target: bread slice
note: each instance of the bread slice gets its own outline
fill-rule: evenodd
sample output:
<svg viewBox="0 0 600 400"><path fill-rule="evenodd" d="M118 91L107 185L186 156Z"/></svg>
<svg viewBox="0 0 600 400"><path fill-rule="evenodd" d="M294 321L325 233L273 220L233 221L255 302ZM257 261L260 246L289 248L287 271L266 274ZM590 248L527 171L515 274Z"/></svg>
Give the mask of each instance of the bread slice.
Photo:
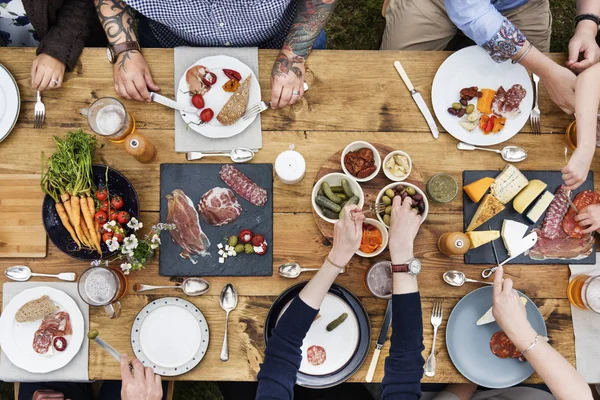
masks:
<svg viewBox="0 0 600 400"><path fill-rule="evenodd" d="M483 198L466 231L472 231L504 210L505 208L504 204L493 195L489 194Z"/></svg>
<svg viewBox="0 0 600 400"><path fill-rule="evenodd" d="M15 315L15 320L20 323L26 322L30 322L42 319L47 315L55 312L59 310L59 308L46 294L38 299L30 301L26 303L19 309Z"/></svg>
<svg viewBox="0 0 600 400"><path fill-rule="evenodd" d="M223 125L232 125L240 119L245 112L248 104L252 76L250 74L241 84L237 90L223 107L217 116L217 120Z"/></svg>

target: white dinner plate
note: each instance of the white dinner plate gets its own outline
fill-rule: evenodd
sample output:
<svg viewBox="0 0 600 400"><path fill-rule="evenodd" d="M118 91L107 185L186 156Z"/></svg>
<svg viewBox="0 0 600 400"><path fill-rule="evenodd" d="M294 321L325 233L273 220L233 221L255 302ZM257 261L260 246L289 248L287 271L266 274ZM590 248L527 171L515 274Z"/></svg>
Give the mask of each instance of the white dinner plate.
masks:
<svg viewBox="0 0 600 400"><path fill-rule="evenodd" d="M175 376L183 374L194 368L204 356L208 347L209 339L209 331L205 317L197 307L188 301L178 297L166 297L154 301L146 305L138 314L133 324L131 332L131 342L134 353L144 366L153 368L154 372L163 376Z"/></svg>
<svg viewBox="0 0 600 400"><path fill-rule="evenodd" d="M50 287L40 286L23 291L16 295L5 308L0 318L0 344L5 354L14 365L31 373L47 373L61 368L68 364L79 351L85 335L84 319L80 309L72 298L64 292ZM62 311L66 311L69 315L73 334L67 337L67 348L63 352L53 351L46 354L39 354L35 352L32 346L34 335L41 323L41 319L33 322L19 323L15 321L15 314L24 304L32 300L38 299L44 295L48 296Z"/></svg>
<svg viewBox="0 0 600 400"><path fill-rule="evenodd" d="M435 75L432 87L432 103L435 115L446 131L459 140L473 145L482 146L494 145L507 141L519 132L528 120L533 102L533 90L531 81L528 73L524 67L518 64L513 64L509 61L498 63L492 60L488 53L478 46L471 46L456 52L447 58L442 64ZM467 87L477 86L480 90L486 88L497 90L499 86L503 86L506 91L515 84L520 84L527 92L519 107L522 112L514 119L507 120L504 128L498 133L491 133L485 136L478 126L471 133L460 126L458 117L448 113L447 109L455 102L460 100L460 90ZM476 104L475 98L469 103Z"/></svg>
<svg viewBox="0 0 600 400"><path fill-rule="evenodd" d="M199 121L199 113L191 114L181 111L180 112L184 121L190 128L204 136L210 138L228 138L236 135L244 131L254 120L256 116L245 120L241 119L232 125L228 126L222 125L216 118L233 93L225 92L221 86L229 80L221 69L232 69L240 73L243 81L251 74L252 78L248 103L248 107L260 102L261 98L261 92L259 83L256 77L247 65L235 58L221 55L216 56L206 57L201 59L191 66L202 65L206 67L217 76L217 81L204 96L205 108L211 108L214 113L214 117L208 124L196 125ZM194 108L191 102L191 97L188 92L189 88L186 81L187 69L180 80L176 97L177 102L189 105Z"/></svg>
<svg viewBox="0 0 600 400"><path fill-rule="evenodd" d="M16 123L19 115L20 107L20 93L16 82L14 78L6 68L0 63L0 143L10 134Z"/></svg>

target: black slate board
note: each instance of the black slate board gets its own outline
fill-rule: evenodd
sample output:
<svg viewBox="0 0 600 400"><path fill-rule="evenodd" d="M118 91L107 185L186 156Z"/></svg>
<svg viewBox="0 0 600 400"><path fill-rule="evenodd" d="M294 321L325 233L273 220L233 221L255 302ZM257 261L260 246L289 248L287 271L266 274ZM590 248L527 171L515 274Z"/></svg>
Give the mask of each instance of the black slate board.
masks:
<svg viewBox="0 0 600 400"><path fill-rule="evenodd" d="M530 227L526 234L530 233L533 228L541 226L545 213L535 225L526 218L527 210L522 215L515 211L511 201L502 212L475 230L488 230L488 224L494 230L501 231L503 220L508 219L529 225ZM563 183L561 171L521 171L529 180L538 179L548 184L546 190L554 194L557 188ZM491 244L486 244L478 248L469 250L464 257L465 264L496 264ZM579 260L533 260L527 256L522 255L509 262L509 264L595 264L596 260L595 245L592 253L589 257ZM478 203L473 203L463 190L463 206L464 228L465 232L478 207ZM485 177L495 177L502 171L492 170L490 171L463 171L463 186ZM509 257L501 238L494 242L500 263ZM594 190L593 172L590 171L586 180L578 189L574 191L574 195L584 190Z"/></svg>
<svg viewBox="0 0 600 400"><path fill-rule="evenodd" d="M173 242L169 232L162 232L159 262L159 275L164 276L271 276L273 272L273 170L272 164L237 164L234 166L268 192L268 202L262 207L257 207L236 194L238 200L242 207L242 214L234 221L221 227L213 227L200 218L201 228L210 240L209 256L201 257L195 266L190 260L180 257L181 248ZM166 195L177 189L183 190L196 206L204 193L215 187L228 187L220 178L218 173L223 164L161 164L160 173L160 211L161 221L166 221L167 211ZM228 257L223 264L219 264L218 243L225 243L227 237L238 234L243 229L249 229L254 232L263 234L269 246L267 253L263 256L240 254L235 257Z"/></svg>

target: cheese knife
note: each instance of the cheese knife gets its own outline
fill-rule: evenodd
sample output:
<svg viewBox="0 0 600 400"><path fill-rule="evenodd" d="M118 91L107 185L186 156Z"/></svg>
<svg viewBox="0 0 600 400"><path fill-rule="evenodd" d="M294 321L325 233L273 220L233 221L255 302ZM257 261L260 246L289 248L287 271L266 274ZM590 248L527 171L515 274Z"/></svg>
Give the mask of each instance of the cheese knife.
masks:
<svg viewBox="0 0 600 400"><path fill-rule="evenodd" d="M508 262L514 259L527 251L533 247L537 243L538 237L536 232L532 232L521 240L519 244L516 248L513 255L505 260L501 263L494 267L485 269L482 272L482 277L486 279L492 276L499 267L504 265Z"/></svg>
<svg viewBox="0 0 600 400"><path fill-rule="evenodd" d="M439 135L439 132L436 125L432 115L420 93L416 90L410 80L403 67L399 61L395 61L394 66L405 84L418 107L420 111L424 117L434 138L437 139Z"/></svg>
<svg viewBox="0 0 600 400"><path fill-rule="evenodd" d="M373 378L377 365L381 350L386 341L388 332L391 324L392 318L392 300L390 299L387 306L385 315L376 344L376 348L374 352L372 360L368 370L366 378L366 382L372 382Z"/></svg>

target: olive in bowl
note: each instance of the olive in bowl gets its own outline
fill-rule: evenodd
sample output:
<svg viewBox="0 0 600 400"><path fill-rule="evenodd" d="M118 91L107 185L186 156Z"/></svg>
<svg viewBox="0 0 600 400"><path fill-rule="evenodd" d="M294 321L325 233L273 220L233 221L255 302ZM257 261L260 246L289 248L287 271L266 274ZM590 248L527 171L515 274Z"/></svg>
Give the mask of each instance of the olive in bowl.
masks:
<svg viewBox="0 0 600 400"><path fill-rule="evenodd" d="M394 197L400 196L403 199L410 196L412 200L412 207L417 210L418 214L422 216L423 222L426 218L429 210L429 203L425 194L421 189L414 185L406 182L400 183L393 183L383 188L379 193L376 199L376 204L383 204L386 206L384 211L378 214L377 218L389 228L390 224L392 205Z"/></svg>

